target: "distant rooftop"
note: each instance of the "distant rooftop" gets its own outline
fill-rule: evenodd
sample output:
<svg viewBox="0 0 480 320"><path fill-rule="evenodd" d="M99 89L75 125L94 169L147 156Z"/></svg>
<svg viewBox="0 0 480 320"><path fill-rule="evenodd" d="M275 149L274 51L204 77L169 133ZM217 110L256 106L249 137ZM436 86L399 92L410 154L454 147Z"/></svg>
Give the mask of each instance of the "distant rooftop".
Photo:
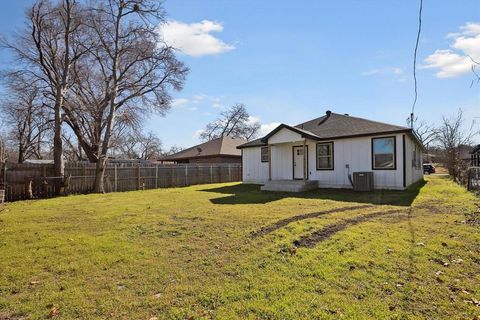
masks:
<svg viewBox="0 0 480 320"><path fill-rule="evenodd" d="M194 146L171 155L160 158L159 160L164 161L172 161L184 159L197 158L201 157L222 156L241 156L241 151L237 147L245 143L246 140L225 136Z"/></svg>

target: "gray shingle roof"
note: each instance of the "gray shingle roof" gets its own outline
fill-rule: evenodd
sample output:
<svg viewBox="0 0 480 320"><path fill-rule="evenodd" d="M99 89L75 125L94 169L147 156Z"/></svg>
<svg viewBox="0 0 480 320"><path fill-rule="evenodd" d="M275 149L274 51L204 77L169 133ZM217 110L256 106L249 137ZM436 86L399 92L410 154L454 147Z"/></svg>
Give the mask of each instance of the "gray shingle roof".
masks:
<svg viewBox="0 0 480 320"><path fill-rule="evenodd" d="M158 160L167 161L172 161L180 159L184 159L193 158L213 156L219 155L228 156L241 156L241 151L236 148L245 143L245 140L236 138L228 137L221 137L216 139L197 145L168 156L163 157Z"/></svg>
<svg viewBox="0 0 480 320"><path fill-rule="evenodd" d="M344 138L358 136L376 135L384 133L407 132L411 132L411 129L406 127L388 124L356 117L334 113L329 114L294 126L290 126L283 124L278 127L266 136L262 138L254 140L240 146L239 148L251 147L256 146L266 145L269 136L283 127L290 129L315 140L323 140Z"/></svg>

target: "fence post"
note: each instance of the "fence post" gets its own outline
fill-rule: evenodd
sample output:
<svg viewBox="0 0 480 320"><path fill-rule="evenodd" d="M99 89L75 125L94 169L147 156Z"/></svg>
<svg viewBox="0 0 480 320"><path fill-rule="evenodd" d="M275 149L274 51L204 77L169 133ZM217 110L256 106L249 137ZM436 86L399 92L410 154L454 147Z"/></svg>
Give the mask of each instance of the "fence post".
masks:
<svg viewBox="0 0 480 320"><path fill-rule="evenodd" d="M84 185L82 189L83 189L82 192L88 193L90 191L87 185L87 173L85 164L83 164L83 169L82 171L84 179L83 177L83 183Z"/></svg>
<svg viewBox="0 0 480 320"><path fill-rule="evenodd" d="M471 171L469 167L467 170L467 191L470 191L471 187L471 177L470 173Z"/></svg>
<svg viewBox="0 0 480 320"><path fill-rule="evenodd" d="M188 186L188 164L186 164L185 167L185 185Z"/></svg>
<svg viewBox="0 0 480 320"><path fill-rule="evenodd" d="M155 176L155 188L158 188L158 164L156 165Z"/></svg>
<svg viewBox="0 0 480 320"><path fill-rule="evenodd" d="M210 165L210 183L213 183L213 165Z"/></svg>
<svg viewBox="0 0 480 320"><path fill-rule="evenodd" d="M229 162L228 167L229 181L230 183L232 181L231 172L231 165Z"/></svg>
<svg viewBox="0 0 480 320"><path fill-rule="evenodd" d="M118 190L118 177L117 168L118 164L115 164L114 171L114 189L116 193Z"/></svg>
<svg viewBox="0 0 480 320"><path fill-rule="evenodd" d="M7 200L7 165L5 162L3 169L4 178L3 181L3 188L4 190L2 198L3 201L0 202L0 203L2 202Z"/></svg>
<svg viewBox="0 0 480 320"><path fill-rule="evenodd" d="M140 181L141 183L140 176L140 167L138 164L137 169L137 190L140 190Z"/></svg>

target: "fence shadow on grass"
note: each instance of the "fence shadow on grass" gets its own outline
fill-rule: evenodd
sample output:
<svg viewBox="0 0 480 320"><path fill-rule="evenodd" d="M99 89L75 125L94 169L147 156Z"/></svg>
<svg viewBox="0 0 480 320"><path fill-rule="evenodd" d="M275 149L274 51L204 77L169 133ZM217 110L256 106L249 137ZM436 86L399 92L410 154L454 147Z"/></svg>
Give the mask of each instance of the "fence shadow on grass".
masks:
<svg viewBox="0 0 480 320"><path fill-rule="evenodd" d="M210 201L215 204L264 204L286 198L313 199L321 199L348 202L363 203L383 205L410 206L420 191L428 182L423 180L412 185L404 191L386 190L376 190L373 192L358 192L348 189L319 189L306 192L296 193L261 191L259 185L245 184L238 184L230 186L211 188L204 188L199 191L225 194L226 196L211 199Z"/></svg>

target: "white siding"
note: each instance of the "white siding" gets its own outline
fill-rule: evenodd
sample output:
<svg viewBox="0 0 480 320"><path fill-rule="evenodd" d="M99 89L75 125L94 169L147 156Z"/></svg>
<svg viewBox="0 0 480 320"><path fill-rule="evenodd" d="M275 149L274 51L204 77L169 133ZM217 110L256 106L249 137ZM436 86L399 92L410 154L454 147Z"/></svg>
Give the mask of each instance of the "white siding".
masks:
<svg viewBox="0 0 480 320"><path fill-rule="evenodd" d="M406 182L407 186L420 180L423 179L423 169L422 162L419 168L415 168L414 163L414 153L416 142L409 136L405 134L406 164ZM417 149L420 154L420 159L423 159L421 148L417 145Z"/></svg>
<svg viewBox="0 0 480 320"><path fill-rule="evenodd" d="M369 171L373 172L374 178L374 187L378 189L403 189L403 177L402 134L396 136L396 170L372 170L371 141L372 137L363 137L333 140L334 146L334 170L316 170L316 142L312 141L308 143L310 151L309 156L309 179L314 180L319 180L319 187L344 188L352 188L348 178L349 171L353 179L353 172L364 171ZM349 169L345 168L348 163ZM378 138L383 136L374 136Z"/></svg>
<svg viewBox="0 0 480 320"><path fill-rule="evenodd" d="M372 170L371 137L364 137L333 140L334 146L334 170L316 170L316 142L308 140L308 169L309 179L319 181L319 187L338 188L352 188L348 178L348 172L353 176L353 172L364 171L371 171L374 175L374 188L379 189L403 189L403 144L402 140L403 134L396 134L396 170ZM293 179L292 146L301 146L304 142L291 142L271 145L272 180ZM243 181L247 183L261 183L268 180L268 163L262 163L260 157L260 147L243 148ZM405 134L406 152L406 186L423 178L423 169L416 169L412 167L412 159L414 142L409 136ZM286 134L281 132L282 139L286 141ZM295 133L289 138L294 138ZM345 168L348 163L349 169Z"/></svg>
<svg viewBox="0 0 480 320"><path fill-rule="evenodd" d="M303 139L300 134L297 133L292 131L285 128L283 128L269 138L269 144L288 143L290 142L303 141Z"/></svg>
<svg viewBox="0 0 480 320"><path fill-rule="evenodd" d="M261 147L253 147L251 148L246 148L242 149L242 170L243 182L248 183L262 183L268 180L268 162L261 162Z"/></svg>

